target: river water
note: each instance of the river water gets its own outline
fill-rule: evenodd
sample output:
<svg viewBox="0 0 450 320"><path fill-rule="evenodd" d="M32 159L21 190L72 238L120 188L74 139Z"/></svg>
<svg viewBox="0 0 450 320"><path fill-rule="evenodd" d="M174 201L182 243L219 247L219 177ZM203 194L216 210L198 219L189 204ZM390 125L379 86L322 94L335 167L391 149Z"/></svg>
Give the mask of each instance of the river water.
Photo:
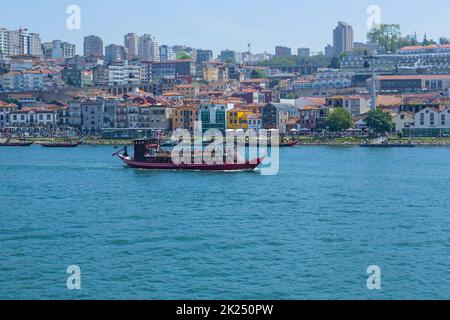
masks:
<svg viewBox="0 0 450 320"><path fill-rule="evenodd" d="M115 151L109 146L84 146L74 149L49 149L34 146L27 148L0 148L0 299L446 299L450 298L450 148L421 147L410 149L368 149L353 147L300 147L281 150L280 172L274 176L263 176L257 173L147 172L127 168L110 155ZM381 269L381 290L368 290L367 285L367 268L373 264ZM81 290L67 290L68 265L80 266L81 272Z"/></svg>

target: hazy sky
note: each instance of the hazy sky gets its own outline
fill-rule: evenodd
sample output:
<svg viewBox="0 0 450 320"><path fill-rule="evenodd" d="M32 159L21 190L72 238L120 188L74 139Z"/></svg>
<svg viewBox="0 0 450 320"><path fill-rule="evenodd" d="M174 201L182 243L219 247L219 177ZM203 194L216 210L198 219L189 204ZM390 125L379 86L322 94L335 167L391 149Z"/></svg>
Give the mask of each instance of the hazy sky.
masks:
<svg viewBox="0 0 450 320"><path fill-rule="evenodd" d="M381 10L381 23L400 23L404 34L417 32L420 40L426 31L429 38L438 38L442 35L450 37L450 0L370 0L218 0L129 0L125 1L109 0L0 0L0 26L13 29L21 26L40 34L43 41L58 39L75 43L79 53L82 49L83 37L90 34L102 36L105 46L112 43L123 44L123 34L130 32L154 34L160 44L184 44L197 48L212 49L216 55L222 49L246 50L247 43L251 43L254 52L268 51L273 53L275 45L285 45L293 48L308 47L320 52L327 43L332 43L332 30L340 19L353 25L355 32L355 41L364 41L367 30L367 8L371 5L378 5ZM66 26L67 15L66 10L69 5L78 5L81 10L81 30L68 30Z"/></svg>

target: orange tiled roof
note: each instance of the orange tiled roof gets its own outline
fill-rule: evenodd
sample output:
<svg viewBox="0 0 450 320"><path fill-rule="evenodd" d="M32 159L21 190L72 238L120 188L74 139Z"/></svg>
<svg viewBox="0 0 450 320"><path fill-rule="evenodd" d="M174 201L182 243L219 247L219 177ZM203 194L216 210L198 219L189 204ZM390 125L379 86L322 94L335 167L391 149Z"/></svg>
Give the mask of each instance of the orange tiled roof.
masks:
<svg viewBox="0 0 450 320"><path fill-rule="evenodd" d="M178 92L167 92L162 95L164 97L169 96L167 97L176 96L182 96L184 95Z"/></svg>
<svg viewBox="0 0 450 320"><path fill-rule="evenodd" d="M437 48L439 47L435 45L431 45L425 46L420 45L418 46L406 46L401 48L400 51L405 51L418 50L422 50L432 48Z"/></svg>
<svg viewBox="0 0 450 320"><path fill-rule="evenodd" d="M310 97L306 97L306 98L310 103L312 105L316 106L320 106L325 105L326 101L326 99L324 98Z"/></svg>
<svg viewBox="0 0 450 320"><path fill-rule="evenodd" d="M302 110L318 110L319 108L319 107L311 105L307 105L309 106L305 106Z"/></svg>

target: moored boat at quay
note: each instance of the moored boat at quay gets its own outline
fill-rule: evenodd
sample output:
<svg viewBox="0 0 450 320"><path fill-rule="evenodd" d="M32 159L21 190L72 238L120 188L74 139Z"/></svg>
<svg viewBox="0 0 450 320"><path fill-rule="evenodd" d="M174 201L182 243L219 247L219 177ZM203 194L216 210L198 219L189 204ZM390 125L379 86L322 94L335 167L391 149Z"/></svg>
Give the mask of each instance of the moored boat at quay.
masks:
<svg viewBox="0 0 450 320"><path fill-rule="evenodd" d="M28 142L25 140L13 140L10 138L9 138L2 142L0 142L0 147L27 147L32 145L34 143L32 142Z"/></svg>
<svg viewBox="0 0 450 320"><path fill-rule="evenodd" d="M365 143L360 145L360 147L369 148L411 148L416 147L416 144L412 143L411 140L406 143L390 143L388 138L384 137L380 137L382 138L375 139L374 141Z"/></svg>
<svg viewBox="0 0 450 320"><path fill-rule="evenodd" d="M417 146L414 144L410 144L392 143L389 143L385 144L361 144L360 147L369 148L413 148Z"/></svg>
<svg viewBox="0 0 450 320"><path fill-rule="evenodd" d="M134 157L132 157L128 154L128 150L127 146L112 156L117 156L128 166L132 168L152 170L181 170L204 171L244 171L256 169L262 162L264 158L259 158L251 160L243 160L239 159L232 162L228 161L226 154L224 154L222 162L207 163L203 159L202 154L199 154L192 152L190 162L186 163L182 162L179 164L173 162L172 155L169 151L164 151L162 150L158 139L143 139L134 141Z"/></svg>
<svg viewBox="0 0 450 320"><path fill-rule="evenodd" d="M75 141L64 141L62 142L55 142L41 143L42 148L43 147L50 148L74 148L80 145L82 143L78 141L74 142Z"/></svg>

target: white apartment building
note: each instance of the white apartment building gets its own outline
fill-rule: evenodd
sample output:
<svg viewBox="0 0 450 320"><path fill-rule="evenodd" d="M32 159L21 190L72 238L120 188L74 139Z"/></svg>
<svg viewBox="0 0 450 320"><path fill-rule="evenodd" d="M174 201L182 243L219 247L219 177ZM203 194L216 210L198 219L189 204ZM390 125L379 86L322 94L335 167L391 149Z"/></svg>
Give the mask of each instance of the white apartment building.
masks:
<svg viewBox="0 0 450 320"><path fill-rule="evenodd" d="M443 129L450 128L450 108L447 108L441 111L435 108L428 107L421 111L415 114L414 125L414 129L432 129L434 128L439 129Z"/></svg>
<svg viewBox="0 0 450 320"><path fill-rule="evenodd" d="M29 33L27 29L21 29L12 31L3 30L3 34L8 33L8 37L6 38L9 42L8 46L9 48L8 56L14 55L23 54L36 56L41 57L43 56L41 41L39 34L33 33Z"/></svg>
<svg viewBox="0 0 450 320"><path fill-rule="evenodd" d="M118 85L137 84L141 83L142 79L142 67L138 65L112 65L108 67L108 86Z"/></svg>
<svg viewBox="0 0 450 320"><path fill-rule="evenodd" d="M170 46L166 45L162 45L159 49L160 57L160 61L163 62L172 61L176 60L176 56L173 50Z"/></svg>
<svg viewBox="0 0 450 320"><path fill-rule="evenodd" d="M137 57L139 53L139 42L140 38L137 34L133 33L128 33L128 34L124 36L124 45L127 50L127 54L129 59L131 59Z"/></svg>
<svg viewBox="0 0 450 320"><path fill-rule="evenodd" d="M18 107L14 104L4 103L0 101L0 128L4 128L9 126L9 114L12 112L16 111Z"/></svg>
<svg viewBox="0 0 450 320"><path fill-rule="evenodd" d="M43 44L42 47L44 51L43 53L45 58L48 59L53 59L70 58L75 56L76 54L76 46L67 42L64 42L60 40L53 40L52 42L48 42Z"/></svg>
<svg viewBox="0 0 450 320"><path fill-rule="evenodd" d="M3 55L8 56L10 55L10 34L8 30L4 28L0 28L0 49Z"/></svg>
<svg viewBox="0 0 450 320"><path fill-rule="evenodd" d="M12 71L4 75L0 76L0 86L5 92L12 91L30 91L43 90L45 85L44 82L44 73L37 71L27 70L29 71Z"/></svg>
<svg viewBox="0 0 450 320"><path fill-rule="evenodd" d="M141 67L141 82L144 83L150 83L152 80L152 70L153 70L151 61L141 61L140 65Z"/></svg>
<svg viewBox="0 0 450 320"><path fill-rule="evenodd" d="M14 111L9 113L9 123L11 127L22 127L31 128L35 127L56 128L57 126L57 112L52 110L27 110L23 111Z"/></svg>
<svg viewBox="0 0 450 320"><path fill-rule="evenodd" d="M149 34L144 34L144 35L140 37L139 42L138 53L140 58L143 59L147 60L156 61L156 62L160 61L160 57L159 46L155 39L155 37Z"/></svg>

